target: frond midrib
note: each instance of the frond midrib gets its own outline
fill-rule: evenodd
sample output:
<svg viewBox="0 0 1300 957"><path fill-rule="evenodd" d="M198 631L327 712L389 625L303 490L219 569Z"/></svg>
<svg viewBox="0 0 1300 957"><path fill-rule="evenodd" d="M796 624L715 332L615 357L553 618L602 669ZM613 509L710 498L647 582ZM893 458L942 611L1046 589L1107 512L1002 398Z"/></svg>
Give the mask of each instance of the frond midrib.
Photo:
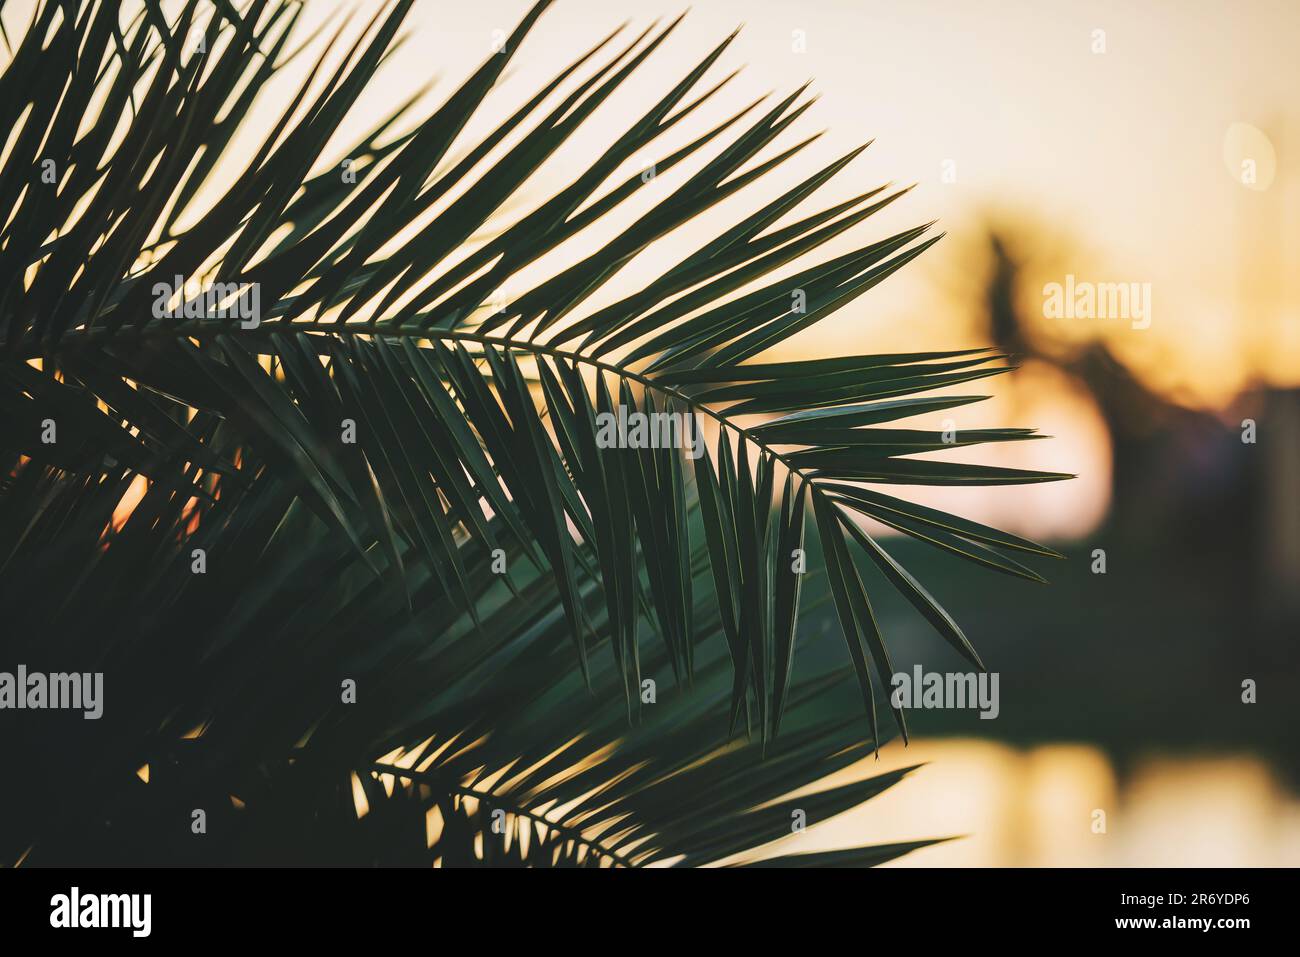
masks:
<svg viewBox="0 0 1300 957"><path fill-rule="evenodd" d="M148 327L132 331L79 330L68 333L60 341L60 345L77 342L106 344L164 339L230 335L255 341L266 334L277 332L341 334L398 339L434 339L472 343L523 352L577 363L630 380L689 406L735 432L778 461L820 495L814 479L766 441L730 417L680 390L659 382L650 376L601 359L531 340L491 336L471 331L450 329L380 328L368 323L307 322L269 323L251 329L199 320L175 325ZM18 352L25 358L47 357L58 354L29 345Z"/></svg>

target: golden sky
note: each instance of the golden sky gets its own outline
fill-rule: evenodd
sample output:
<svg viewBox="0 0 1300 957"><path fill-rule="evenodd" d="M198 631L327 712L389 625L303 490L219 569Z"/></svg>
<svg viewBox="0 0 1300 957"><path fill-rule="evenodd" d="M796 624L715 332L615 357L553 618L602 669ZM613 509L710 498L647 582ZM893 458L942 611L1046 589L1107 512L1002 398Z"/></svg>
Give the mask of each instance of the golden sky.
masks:
<svg viewBox="0 0 1300 957"><path fill-rule="evenodd" d="M694 5L673 39L634 76L622 98L594 116L589 140L544 171L555 182L628 118L627 105L647 102L738 23L745 28L716 71L748 65L709 115L715 117L765 91L787 92L811 77L820 100L804 118L803 129L828 133L770 183L777 186L868 138L876 142L822 197L827 200L887 181L919 183L913 194L846 242L936 218L955 235L925 256L926 268L907 270L793 347L810 353L849 338L860 351L906 348L961 327L950 300L936 292L946 274L963 269L961 235L990 210L1051 238L1064 251L1044 267L1043 281L1061 281L1069 271L1081 280L1152 283L1153 323L1146 331L1096 319L1054 331L1069 339L1102 334L1154 384L1192 404L1221 406L1254 375L1279 384L1300 384L1300 281L1291 265L1300 262L1300 109L1299 4L1285 0L1145 0L1138 2L903 0L704 0ZM387 83L412 89L436 68L447 81L461 78L488 53L494 30L508 30L528 6L520 0L482 0L472 4L416 3L409 44L394 57ZM574 53L626 18L635 28L683 9L629 0L559 0L542 19L498 94L504 103L515 103ZM1242 184L1239 163L1248 156L1257 162L1254 188Z"/></svg>

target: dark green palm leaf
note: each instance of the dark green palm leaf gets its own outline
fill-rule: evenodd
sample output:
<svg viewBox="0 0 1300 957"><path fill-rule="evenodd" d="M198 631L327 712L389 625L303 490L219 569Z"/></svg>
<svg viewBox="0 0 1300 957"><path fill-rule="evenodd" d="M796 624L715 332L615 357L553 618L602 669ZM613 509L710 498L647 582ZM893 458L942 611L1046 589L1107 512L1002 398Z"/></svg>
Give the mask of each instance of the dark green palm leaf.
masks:
<svg viewBox="0 0 1300 957"><path fill-rule="evenodd" d="M734 113L653 165L681 182L665 199L575 263L496 304L495 291L592 224L612 219L647 178L618 171L717 94L730 78L706 82L732 38L712 49L563 188L481 244L506 205L532 190L536 171L656 52L681 21L597 43L475 144L462 140L549 0L535 3L498 53L422 120L408 101L337 158L326 154L337 128L394 48L412 0L386 3L352 42L341 24L247 162L233 156L232 140L266 81L310 46L289 47L300 10L278 0L212 4L190 0L171 23L152 1L129 19L113 4L43 2L0 77L0 112L12 132L0 187L0 453L0 609L14 628L5 651L59 664L79 658L141 672L120 731L80 755L125 809L139 765L157 767L170 812L242 774L250 842L304 799L346 832L345 774L357 771L374 813L366 833L399 835L436 805L444 825L441 858L464 861L497 807L553 861L713 862L777 838L786 803L753 810L876 746L871 666L885 685L892 670L851 545L966 657L983 667L958 625L852 516L864 515L987 568L1038 578L995 548L1053 556L1051 549L862 487L866 484L1012 484L1066 476L911 458L954 445L1036 439L1027 428L935 433L882 425L979 399L918 394L1009 370L986 349L791 362L750 361L849 304L935 243L925 225L780 277L777 273L900 198L885 185L774 229L860 153L859 148L778 194L650 282L597 309L587 307L635 255L732 194L747 194L812 141L785 138L809 104L803 90ZM796 667L806 506L815 514L829 587L871 724L869 740L850 722L810 731ZM596 423L618 410L694 415L717 435L692 464L674 448L604 449ZM157 317L158 286L178 276L260 289L260 323L213 316ZM426 739L454 745L388 795L373 757ZM25 788L0 813L32 815L39 844L69 808L44 785ZM700 703L643 709L644 680L699 686ZM570 683L623 690L625 713L595 720ZM827 816L893 782L888 777L809 798ZM719 750L701 745L700 727L743 724L757 743ZM143 497L115 531L109 519L136 475L149 480ZM364 674L367 706L340 708L338 682ZM208 198L203 184L220 164L245 170L228 191ZM684 814L674 796L690 788L717 798ZM258 762L281 770L281 791L250 775ZM493 860L524 861L503 832ZM728 797L721 783L742 766L748 783ZM204 549L212 571L189 575L192 550ZM191 25L204 30L204 50L183 48ZM511 772L544 757L547 777ZM342 158L353 160L355 184L337 175ZM884 860L887 847L842 860ZM510 787L475 781L499 770Z"/></svg>

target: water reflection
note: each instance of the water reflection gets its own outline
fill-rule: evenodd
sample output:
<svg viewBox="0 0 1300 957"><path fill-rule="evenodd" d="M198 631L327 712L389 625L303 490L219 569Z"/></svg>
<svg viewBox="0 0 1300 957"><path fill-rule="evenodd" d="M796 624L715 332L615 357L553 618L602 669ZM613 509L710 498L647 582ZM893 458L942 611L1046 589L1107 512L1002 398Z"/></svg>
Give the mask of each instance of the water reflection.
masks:
<svg viewBox="0 0 1300 957"><path fill-rule="evenodd" d="M887 866L1300 866L1300 801L1285 791L1264 762L1248 757L1151 758L1136 763L1131 772L1121 777L1103 751L1086 745L1060 744L1023 750L981 740L945 740L887 747L879 761L869 758L827 780L832 784L920 763L927 763L882 796L781 843L783 854L946 835L965 835L958 839L919 851Z"/></svg>

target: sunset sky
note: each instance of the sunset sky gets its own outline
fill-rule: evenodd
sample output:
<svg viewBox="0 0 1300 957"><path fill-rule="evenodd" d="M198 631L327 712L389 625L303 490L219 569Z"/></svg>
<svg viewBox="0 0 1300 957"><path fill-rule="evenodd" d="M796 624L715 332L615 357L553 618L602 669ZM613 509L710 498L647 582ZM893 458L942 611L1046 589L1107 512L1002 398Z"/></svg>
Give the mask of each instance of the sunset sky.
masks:
<svg viewBox="0 0 1300 957"><path fill-rule="evenodd" d="M962 231L990 210L1054 239L1064 252L1042 279L1060 281L1067 271L1092 281L1151 282L1154 307L1152 329L1134 332L1114 323L1056 330L1067 338L1106 334L1152 383L1194 405L1222 405L1254 375L1279 383L1300 383L1300 280L1287 265L1300 261L1299 62L1293 51L1300 32L1300 5L1287 1L1003 2L993 23L986 6L950 0L825 0L796 4L774 0L706 0L695 4L669 44L636 74L619 102L645 102L737 24L746 25L714 74L747 64L708 115L772 89L781 94L811 78L819 98L801 128L827 134L771 181L774 186L867 139L876 142L820 200L888 181L919 183L913 195L853 238L936 218L953 236L927 255L925 269L905 271L795 346L810 353L848 336L861 351L907 346L961 326L935 280L960 269ZM507 30L527 8L521 0L485 0L472 4L416 4L413 37L394 58L389 79L395 88L425 80L433 63L448 81L463 76L485 55L493 29ZM514 103L572 54L626 18L634 29L682 9L623 0L558 0L531 35L499 97ZM598 138L630 115L614 104L589 133ZM1257 189L1240 183L1239 164L1247 155L1257 161ZM557 185L565 180L559 156L546 172ZM943 171L955 169L956 183L943 182ZM794 52L800 30L807 52Z"/></svg>

